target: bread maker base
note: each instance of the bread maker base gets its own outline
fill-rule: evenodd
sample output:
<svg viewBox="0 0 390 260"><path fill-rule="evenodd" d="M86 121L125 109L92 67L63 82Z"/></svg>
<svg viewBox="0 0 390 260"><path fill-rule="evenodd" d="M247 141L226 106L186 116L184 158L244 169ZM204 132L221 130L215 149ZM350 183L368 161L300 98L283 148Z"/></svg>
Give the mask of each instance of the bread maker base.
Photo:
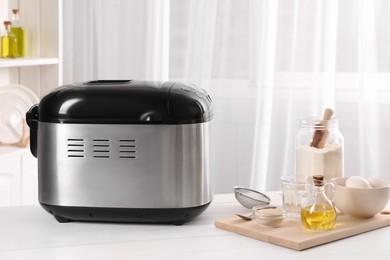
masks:
<svg viewBox="0 0 390 260"><path fill-rule="evenodd" d="M72 221L105 222L139 223L170 223L176 225L181 225L202 213L208 207L211 202L200 206L183 208L107 208L85 207L75 207L51 205L40 203L45 210L54 216L59 223L66 223Z"/></svg>

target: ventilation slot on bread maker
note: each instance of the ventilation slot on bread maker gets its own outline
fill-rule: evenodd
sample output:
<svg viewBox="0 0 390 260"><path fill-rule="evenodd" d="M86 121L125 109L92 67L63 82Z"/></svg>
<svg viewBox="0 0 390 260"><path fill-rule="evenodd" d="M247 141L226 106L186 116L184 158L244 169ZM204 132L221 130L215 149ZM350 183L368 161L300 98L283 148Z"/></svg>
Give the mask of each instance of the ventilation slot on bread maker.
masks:
<svg viewBox="0 0 390 260"><path fill-rule="evenodd" d="M119 158L124 159L136 159L136 140L132 139L123 139L119 141Z"/></svg>
<svg viewBox="0 0 390 260"><path fill-rule="evenodd" d="M94 139L93 142L93 158L110 158L110 140L108 139Z"/></svg>
<svg viewBox="0 0 390 260"><path fill-rule="evenodd" d="M67 153L68 151L68 157L72 158L83 158L84 156L85 151L84 146L84 139L77 139L73 138L75 139L68 139L67 148L68 148Z"/></svg>

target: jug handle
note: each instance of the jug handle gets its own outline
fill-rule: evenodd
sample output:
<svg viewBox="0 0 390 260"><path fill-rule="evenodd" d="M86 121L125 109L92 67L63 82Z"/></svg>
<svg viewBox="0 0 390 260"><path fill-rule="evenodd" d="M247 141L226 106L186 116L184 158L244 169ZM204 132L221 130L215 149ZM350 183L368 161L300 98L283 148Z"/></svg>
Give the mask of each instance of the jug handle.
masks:
<svg viewBox="0 0 390 260"><path fill-rule="evenodd" d="M333 182L328 182L324 184L324 187L325 193L328 199L333 203L335 198L335 193L336 195L335 190L336 192L335 187L335 186Z"/></svg>

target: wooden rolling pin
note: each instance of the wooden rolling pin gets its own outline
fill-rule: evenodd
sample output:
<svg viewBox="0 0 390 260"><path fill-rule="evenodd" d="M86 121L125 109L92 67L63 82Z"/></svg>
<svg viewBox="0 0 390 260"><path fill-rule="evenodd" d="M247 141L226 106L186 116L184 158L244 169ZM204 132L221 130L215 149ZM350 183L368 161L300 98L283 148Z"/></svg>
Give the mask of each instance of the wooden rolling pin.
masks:
<svg viewBox="0 0 390 260"><path fill-rule="evenodd" d="M320 149L324 148L326 140L329 134L329 132L326 128L328 122L331 118L332 117L334 112L332 109L328 108L324 110L323 120L319 123L315 125L326 129L319 129L315 130L310 146Z"/></svg>

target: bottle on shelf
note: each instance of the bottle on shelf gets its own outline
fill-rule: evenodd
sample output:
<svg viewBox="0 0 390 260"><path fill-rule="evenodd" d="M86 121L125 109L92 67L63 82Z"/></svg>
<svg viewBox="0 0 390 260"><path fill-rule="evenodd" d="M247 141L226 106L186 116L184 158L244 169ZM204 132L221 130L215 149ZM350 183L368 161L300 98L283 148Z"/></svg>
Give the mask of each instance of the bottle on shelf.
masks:
<svg viewBox="0 0 390 260"><path fill-rule="evenodd" d="M12 9L12 21L11 30L14 34L16 36L17 44L17 50L16 57L24 57L25 53L25 34L24 29L21 24L19 18L19 9Z"/></svg>
<svg viewBox="0 0 390 260"><path fill-rule="evenodd" d="M4 21L4 30L1 34L1 50L0 57L3 58L16 58L17 52L17 40L15 35L11 30L11 21Z"/></svg>

